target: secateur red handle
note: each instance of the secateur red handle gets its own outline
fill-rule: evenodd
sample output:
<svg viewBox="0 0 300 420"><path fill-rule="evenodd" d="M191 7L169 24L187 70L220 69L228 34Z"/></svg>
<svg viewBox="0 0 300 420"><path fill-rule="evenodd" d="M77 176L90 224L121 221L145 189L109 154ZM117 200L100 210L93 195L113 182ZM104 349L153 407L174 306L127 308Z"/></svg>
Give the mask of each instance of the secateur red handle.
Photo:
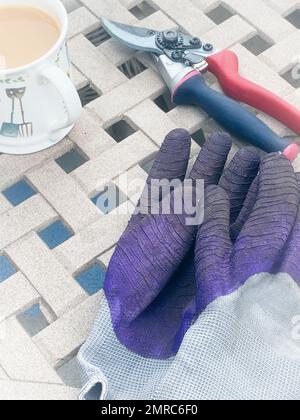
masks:
<svg viewBox="0 0 300 420"><path fill-rule="evenodd" d="M264 112L282 123L300 136L300 111L284 100L261 86L246 79L239 74L239 60L237 55L233 52L229 50L224 50L216 54L206 58L209 66L209 71L213 73L218 79L222 88L226 94L234 99L242 102Z"/></svg>

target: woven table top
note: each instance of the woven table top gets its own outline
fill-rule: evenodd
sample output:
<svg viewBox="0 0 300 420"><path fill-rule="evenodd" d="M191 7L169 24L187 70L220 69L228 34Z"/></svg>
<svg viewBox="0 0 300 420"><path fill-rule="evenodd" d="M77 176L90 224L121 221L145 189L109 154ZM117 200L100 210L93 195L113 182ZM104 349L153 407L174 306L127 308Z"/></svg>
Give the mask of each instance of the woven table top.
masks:
<svg viewBox="0 0 300 420"><path fill-rule="evenodd" d="M218 127L199 108L172 106L165 84L156 72L148 58L121 47L107 36L101 27L100 15L127 23L149 27L158 30L178 28L204 39L220 48L232 48L240 57L242 74L266 87L300 108L300 78L292 77L292 71L300 61L300 12L298 0L224 0L221 4L216 0L150 0L146 2L135 0L63 0L70 15L69 45L73 68L73 78L85 106L81 120L66 139L51 149L31 156L0 156L0 399L76 399L80 385L76 365L76 354L86 338L96 314L102 294L101 288L107 267L114 248L127 223L129 214L120 215L117 208L101 209L101 195L107 185L114 185L120 193L119 207L129 205L133 210L136 199L135 193L119 182L119 175L127 174L128 178L146 180L148 170L166 134L175 127L184 127L193 134L193 156L197 155L205 136ZM289 130L265 115L257 114L282 136L296 138ZM207 74L208 83L219 89L215 79ZM235 150L240 146L236 141Z"/></svg>

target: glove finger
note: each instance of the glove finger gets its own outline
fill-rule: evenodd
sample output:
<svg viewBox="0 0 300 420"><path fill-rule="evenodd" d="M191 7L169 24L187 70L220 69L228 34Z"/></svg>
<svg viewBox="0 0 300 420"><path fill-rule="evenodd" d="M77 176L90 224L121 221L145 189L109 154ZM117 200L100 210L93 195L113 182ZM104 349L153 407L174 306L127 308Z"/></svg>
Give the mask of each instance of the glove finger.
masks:
<svg viewBox="0 0 300 420"><path fill-rule="evenodd" d="M277 154L271 154L263 160L260 170L259 179L258 197L256 203L250 216L237 239L234 249L233 258L237 272L241 273L241 277L246 277L240 281L245 280L252 275L261 272L273 272L277 261L280 260L285 246L294 225L297 215L299 200L299 189L294 171L292 166L288 159L281 155Z"/></svg>
<svg viewBox="0 0 300 420"><path fill-rule="evenodd" d="M217 185L219 182L225 166L227 161L228 156L231 149L232 143L230 136L224 133L214 133L208 140L204 145L201 150L194 166L189 177L194 180L203 179L206 185Z"/></svg>
<svg viewBox="0 0 300 420"><path fill-rule="evenodd" d="M167 180L180 179L182 182L185 178L189 160L191 147L191 137L188 131L184 129L175 129L168 134L165 139L155 160L148 178L148 183L150 184L152 179L169 179Z"/></svg>
<svg viewBox="0 0 300 420"><path fill-rule="evenodd" d="M232 160L222 176L219 185L227 192L230 203L230 225L232 225L236 220L241 211L250 188L259 171L260 161L260 157L254 148L242 148L237 153Z"/></svg>
<svg viewBox="0 0 300 420"><path fill-rule="evenodd" d="M228 282L229 258L232 248L229 231L229 224L230 214L229 199L226 192L220 186L210 186L206 188L205 203L205 219L197 234L195 250L195 264L196 268L198 289L197 294L198 308L201 313L208 304L225 293L231 286Z"/></svg>
<svg viewBox="0 0 300 420"><path fill-rule="evenodd" d="M174 207L169 215L149 215L140 223L136 225L123 236L118 244L107 273L104 288L111 312L115 332L120 341L130 350L146 357L166 357L173 353L175 344L173 340L182 329L182 319L190 303L195 296L195 278L193 273L182 281L178 271L192 249L195 239L197 227L186 223L189 216L184 210L181 214L174 214Z"/></svg>
<svg viewBox="0 0 300 420"><path fill-rule="evenodd" d="M231 238L234 243L241 232L243 227L249 218L253 210L255 204L257 200L259 188L259 179L260 178L256 177L252 184L250 188L243 206L236 220L232 225L230 230Z"/></svg>
<svg viewBox="0 0 300 420"><path fill-rule="evenodd" d="M133 215L129 224L129 228L132 228L135 224L140 222L146 215L151 213L151 209L153 205L157 205L157 203L151 203L151 185L154 180L166 180L170 181L177 180L183 181L185 178L189 160L191 147L191 137L188 131L181 129L177 129L170 132L166 137L155 160L147 181L146 187L142 194L135 214Z"/></svg>
<svg viewBox="0 0 300 420"><path fill-rule="evenodd" d="M293 230L291 234L282 260L279 267L278 271L284 273L288 273L300 286L300 257L299 253L300 247L300 202L299 204L297 218ZM300 173L296 173L296 178L300 188Z"/></svg>

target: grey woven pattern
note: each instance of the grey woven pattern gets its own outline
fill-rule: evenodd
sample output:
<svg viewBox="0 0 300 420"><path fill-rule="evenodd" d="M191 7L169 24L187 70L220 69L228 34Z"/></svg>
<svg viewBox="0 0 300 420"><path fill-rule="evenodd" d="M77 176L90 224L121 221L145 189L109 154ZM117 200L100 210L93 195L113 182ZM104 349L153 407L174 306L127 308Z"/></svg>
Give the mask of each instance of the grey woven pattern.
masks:
<svg viewBox="0 0 300 420"><path fill-rule="evenodd" d="M126 0L64 0L70 14L69 44L73 67L73 79L85 105L81 120L65 140L53 148L30 157L0 155L0 256L4 258L8 278L0 282L0 398L76 398L79 384L74 359L81 345L85 342L94 320L102 297L101 291L90 295L75 279L95 264L107 267L114 247L127 223L128 217L116 216L112 210L108 215L96 207L92 200L109 183L116 184L133 208L136 201L135 191L129 191L118 183L118 175L126 173L129 179L147 180L146 170L159 148L166 133L179 126L188 129L193 135L193 156L197 155L204 135L216 129L215 123L199 110L192 107L172 107L166 87L146 56L138 56L109 39L101 28L100 19L101 15L132 24L152 27L159 30L178 27L215 44L218 48L232 48L240 57L242 74L263 85L300 108L299 82L291 77L291 70L299 60L300 51L299 13L294 11L300 6L297 0L224 0L221 7L217 0L153 0L145 2ZM56 246L48 247L39 234L58 220L71 235ZM4 192L23 180L33 193L19 204L10 202ZM282 136L292 136L289 130L264 115L258 115ZM26 311L39 303L40 311L35 324L28 326ZM212 86L219 88L216 80L208 74L207 79Z"/></svg>

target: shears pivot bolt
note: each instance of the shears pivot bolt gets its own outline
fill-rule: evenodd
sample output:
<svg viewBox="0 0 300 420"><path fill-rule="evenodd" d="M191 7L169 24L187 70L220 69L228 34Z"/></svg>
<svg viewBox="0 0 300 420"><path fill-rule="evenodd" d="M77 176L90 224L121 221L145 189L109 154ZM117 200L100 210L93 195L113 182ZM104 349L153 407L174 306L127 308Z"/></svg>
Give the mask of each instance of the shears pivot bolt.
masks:
<svg viewBox="0 0 300 420"><path fill-rule="evenodd" d="M166 31L164 32L163 33L163 40L166 45L174 44L178 42L179 35L178 34L176 31Z"/></svg>
<svg viewBox="0 0 300 420"><path fill-rule="evenodd" d="M201 46L201 44L202 44L200 39L195 37L196 38L191 39L190 44L193 46Z"/></svg>
<svg viewBox="0 0 300 420"><path fill-rule="evenodd" d="M180 61L183 57L183 53L180 51L173 51L172 54L172 58L177 61Z"/></svg>
<svg viewBox="0 0 300 420"><path fill-rule="evenodd" d="M213 49L213 45L211 44L205 44L203 47L204 50L208 52L212 51Z"/></svg>

